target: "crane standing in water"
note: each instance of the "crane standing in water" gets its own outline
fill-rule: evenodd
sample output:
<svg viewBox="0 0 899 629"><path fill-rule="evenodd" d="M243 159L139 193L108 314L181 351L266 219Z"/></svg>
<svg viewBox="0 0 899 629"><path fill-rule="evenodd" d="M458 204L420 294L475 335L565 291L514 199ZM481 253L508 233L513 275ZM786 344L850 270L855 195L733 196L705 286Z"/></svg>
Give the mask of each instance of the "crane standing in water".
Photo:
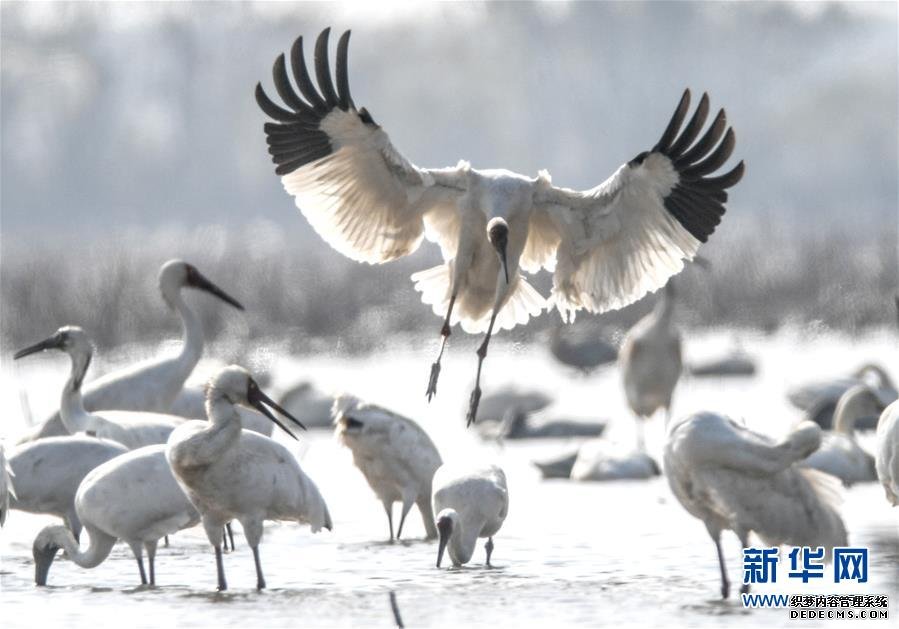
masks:
<svg viewBox="0 0 899 629"><path fill-rule="evenodd" d="M686 90L658 143L621 166L607 181L589 190L578 191L554 186L546 170L532 178L501 169L478 170L463 160L454 168L422 169L405 159L365 108L357 109L350 94L347 62L349 30L339 38L336 56L336 88L328 59L329 28L320 33L315 46L316 89L307 71L301 36L291 48L291 70L299 93L291 84L284 55L277 57L272 70L275 88L287 108L275 104L257 84L256 99L263 112L276 121L264 124L270 153L286 190L317 233L340 253L358 261L377 265L415 252L424 237L439 243L445 263L411 276L424 301L443 319L441 351L431 369L426 396L436 395L441 359L454 322L470 333L486 333L478 351L478 368L467 417L469 425L478 415L481 369L494 328L509 329L540 313L548 303L555 306L566 321L580 309L598 314L630 304L676 275L715 229L725 211L726 191L743 177L743 162L721 176L710 176L728 161L736 142L722 109L700 139L710 109L706 94L681 132L690 104L690 91ZM518 272L537 273L542 267L554 273L552 293L548 302Z"/></svg>

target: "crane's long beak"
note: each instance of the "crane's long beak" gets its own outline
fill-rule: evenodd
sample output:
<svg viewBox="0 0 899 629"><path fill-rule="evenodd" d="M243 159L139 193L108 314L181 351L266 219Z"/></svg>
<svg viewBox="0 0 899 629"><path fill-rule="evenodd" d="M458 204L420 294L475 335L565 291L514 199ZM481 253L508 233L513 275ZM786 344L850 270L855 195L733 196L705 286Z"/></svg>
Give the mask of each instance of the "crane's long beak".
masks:
<svg viewBox="0 0 899 629"><path fill-rule="evenodd" d="M295 424L304 430L307 428L298 420L272 400L256 386L253 386L248 393L247 400L252 406L280 427L288 434L295 439L298 439L295 434L272 414L268 407L270 407L293 422Z"/></svg>
<svg viewBox="0 0 899 629"><path fill-rule="evenodd" d="M59 548L51 545L42 549L35 547L33 549L33 555L35 567L35 584L39 586L46 586L50 568L54 560Z"/></svg>
<svg viewBox="0 0 899 629"><path fill-rule="evenodd" d="M60 347L61 339L55 335L38 343L18 351L14 355L14 359L19 359L27 356L33 354L50 349L57 349Z"/></svg>
<svg viewBox="0 0 899 629"><path fill-rule="evenodd" d="M187 283L191 287L208 292L236 308L244 311L244 307L237 300L233 298L200 273L197 271L189 276Z"/></svg>
<svg viewBox="0 0 899 629"><path fill-rule="evenodd" d="M504 244L500 251L500 257L503 268L505 280L508 286L509 281L509 277L508 273L506 253L506 248Z"/></svg>
<svg viewBox="0 0 899 629"><path fill-rule="evenodd" d="M443 556L446 546L448 542L448 536L441 532L439 538L438 552L436 566L436 567L440 569Z"/></svg>
<svg viewBox="0 0 899 629"><path fill-rule="evenodd" d="M448 517L442 517L436 522L439 535L438 552L436 567L440 568L444 552L450 537L451 537L453 525L452 520Z"/></svg>

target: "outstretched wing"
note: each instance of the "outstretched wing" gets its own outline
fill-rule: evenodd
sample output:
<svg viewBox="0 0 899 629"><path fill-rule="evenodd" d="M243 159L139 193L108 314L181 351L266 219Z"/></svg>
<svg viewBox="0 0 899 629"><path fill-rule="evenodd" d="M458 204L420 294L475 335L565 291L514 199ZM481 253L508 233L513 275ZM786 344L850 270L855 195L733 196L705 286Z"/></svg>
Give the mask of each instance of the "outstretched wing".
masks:
<svg viewBox="0 0 899 629"><path fill-rule="evenodd" d="M657 145L620 167L606 182L584 192L546 186L538 196L522 266L555 268L552 299L564 318L569 320L579 308L598 313L626 306L662 286L683 268L684 260L690 260L715 229L725 211L726 191L740 180L745 169L742 161L724 175L709 177L729 159L735 144L734 132L727 127L723 108L696 143L709 112L708 96L704 93L689 123L679 132L690 105L690 92L686 89L674 114Z"/></svg>
<svg viewBox="0 0 899 629"><path fill-rule="evenodd" d="M452 248L451 233L457 233L456 198L464 189L464 178L458 177L456 169L436 170L419 169L407 160L393 147L388 136L364 108L357 110L350 94L348 75L347 54L350 32L345 32L339 40L336 58L336 88L331 75L328 57L329 29L325 29L316 40L314 59L318 89L314 86L306 68L302 37L296 40L291 50L291 69L299 94L289 80L284 54L278 56L273 67L273 78L277 92L288 109L275 104L257 83L256 99L263 112L276 121L264 124L270 153L287 192L293 196L299 209L322 238L338 251L354 260L371 263L383 263L413 252L419 245L428 221L430 238L439 241L444 250Z"/></svg>

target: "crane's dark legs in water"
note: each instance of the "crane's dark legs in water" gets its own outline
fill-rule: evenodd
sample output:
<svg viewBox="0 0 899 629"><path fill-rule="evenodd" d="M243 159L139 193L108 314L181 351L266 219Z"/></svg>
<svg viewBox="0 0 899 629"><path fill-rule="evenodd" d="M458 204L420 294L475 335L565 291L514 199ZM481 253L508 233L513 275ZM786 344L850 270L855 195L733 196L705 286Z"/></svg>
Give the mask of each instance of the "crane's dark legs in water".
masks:
<svg viewBox="0 0 899 629"><path fill-rule="evenodd" d="M258 545L252 547L252 550L254 558L257 576L257 590L261 590L266 588L265 580L262 572L259 552Z"/></svg>
<svg viewBox="0 0 899 629"><path fill-rule="evenodd" d="M486 566L492 568L492 565L490 561L491 557L494 547L492 537L489 537L485 545L486 555Z"/></svg>
<svg viewBox="0 0 899 629"><path fill-rule="evenodd" d="M723 599L727 599L729 595L730 587L729 581L727 575L723 553L720 541L720 533L713 535L713 537L716 548L718 557L721 576L721 593Z"/></svg>
<svg viewBox="0 0 899 629"><path fill-rule="evenodd" d="M157 548L157 540L152 542L146 542L145 547L147 552L149 564L149 583L151 586L155 586L155 556Z"/></svg>
<svg viewBox="0 0 899 629"><path fill-rule="evenodd" d="M394 542L394 532L392 514L392 502L383 501L384 508L388 518L390 537L389 541Z"/></svg>
<svg viewBox="0 0 899 629"><path fill-rule="evenodd" d="M224 572L222 548L218 545L214 547L215 551L218 585L217 587L218 591L223 591L227 590L227 585Z"/></svg>
<svg viewBox="0 0 899 629"><path fill-rule="evenodd" d="M738 529L737 533L741 543L742 550L745 551L749 544L748 535L748 531L739 531ZM745 594L749 593L750 589L750 584L744 583L741 587L741 593Z"/></svg>
<svg viewBox="0 0 899 629"><path fill-rule="evenodd" d="M477 354L479 358L476 379L475 387L471 394L469 410L467 416L467 427L476 421L478 407L481 395L481 390L479 385L483 361L486 356L488 347L496 317L498 313L498 308L494 308L484 340L478 349Z"/></svg>
<svg viewBox="0 0 899 629"><path fill-rule="evenodd" d="M440 351L436 360L432 365L429 380L428 388L426 393L429 403L436 394L437 390L437 382L440 371L440 362L446 346L447 341L451 333L450 319L456 298L454 293L450 299L446 317L441 331L442 341Z"/></svg>
<svg viewBox="0 0 899 629"><path fill-rule="evenodd" d="M141 581L141 585L147 585L148 582L145 570L142 556L138 555L136 558L138 564Z"/></svg>

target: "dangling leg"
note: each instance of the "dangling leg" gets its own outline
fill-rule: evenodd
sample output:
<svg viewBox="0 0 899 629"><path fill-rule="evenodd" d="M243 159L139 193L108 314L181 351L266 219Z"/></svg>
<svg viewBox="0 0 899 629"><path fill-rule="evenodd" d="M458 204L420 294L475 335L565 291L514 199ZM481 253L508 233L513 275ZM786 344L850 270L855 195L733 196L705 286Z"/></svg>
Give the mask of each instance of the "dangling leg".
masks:
<svg viewBox="0 0 899 629"><path fill-rule="evenodd" d="M440 333L442 337L441 347L437 359L432 365L429 380L428 388L426 393L429 403L432 397L436 395L437 389L437 382L440 371L440 362L446 346L447 341L451 333L450 319L456 298L454 293L450 299L449 305L444 323Z"/></svg>
<svg viewBox="0 0 899 629"><path fill-rule="evenodd" d="M479 385L483 361L486 356L488 347L496 317L498 313L498 308L494 307L484 340L478 349L476 354L479 356L475 387L471 394L469 410L467 416L467 427L476 421L478 407L481 395L481 390Z"/></svg>
<svg viewBox="0 0 899 629"><path fill-rule="evenodd" d="M410 510L412 506L413 502L412 498L408 498L403 502L401 518L397 532L396 538L398 542L402 532L405 519Z"/></svg>
<svg viewBox="0 0 899 629"><path fill-rule="evenodd" d="M490 560L494 547L492 536L487 538L488 539L485 545L486 555L486 566L492 568L492 565Z"/></svg>
<svg viewBox="0 0 899 629"><path fill-rule="evenodd" d="M743 552L748 546L748 530L738 530L737 534L740 540ZM750 589L750 584L744 583L741 587L741 593L745 594L749 593Z"/></svg>
<svg viewBox="0 0 899 629"><path fill-rule="evenodd" d="M157 541L145 542L149 565L149 583L151 586L155 586L155 556L157 548Z"/></svg>
<svg viewBox="0 0 899 629"><path fill-rule="evenodd" d="M214 548L215 552L218 584L217 589L219 591L227 591L227 585L225 577L223 562L223 555L221 545L216 545Z"/></svg>
<svg viewBox="0 0 899 629"><path fill-rule="evenodd" d="M389 541L394 542L394 533L392 515L392 503L384 499L383 505L388 518L390 537Z"/></svg>

